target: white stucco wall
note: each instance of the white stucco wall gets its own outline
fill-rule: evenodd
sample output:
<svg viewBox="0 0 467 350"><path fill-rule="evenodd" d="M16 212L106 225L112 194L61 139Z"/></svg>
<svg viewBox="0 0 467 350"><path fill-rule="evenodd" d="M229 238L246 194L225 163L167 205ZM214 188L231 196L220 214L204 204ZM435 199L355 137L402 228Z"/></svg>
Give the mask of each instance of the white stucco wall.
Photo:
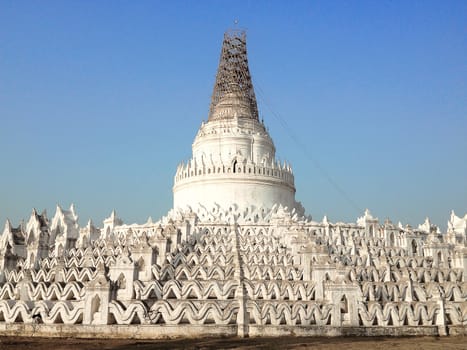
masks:
<svg viewBox="0 0 467 350"><path fill-rule="evenodd" d="M224 175L220 175L214 176L206 176L191 178L187 181L181 181L174 186L174 208L184 208L187 206L194 208L200 203L206 206L216 203L223 207L227 207L232 204L236 204L240 207L248 207L253 204L256 207L272 208L274 204L280 204L292 208L296 206L295 199L295 189L287 183L276 178L263 176L237 176L240 174Z"/></svg>
<svg viewBox="0 0 467 350"><path fill-rule="evenodd" d="M233 113L233 117L214 119L202 124L196 136L192 146L193 157L178 167L174 180L173 192L174 196L174 208L195 207L199 204L206 206L216 203L223 206L229 206L234 203L240 207L248 207L252 205L256 207L272 208L275 204L279 204L296 209L294 179L291 167L287 164L280 164L275 158L275 146L264 124L255 119L242 117L238 117L230 106L228 110Z"/></svg>

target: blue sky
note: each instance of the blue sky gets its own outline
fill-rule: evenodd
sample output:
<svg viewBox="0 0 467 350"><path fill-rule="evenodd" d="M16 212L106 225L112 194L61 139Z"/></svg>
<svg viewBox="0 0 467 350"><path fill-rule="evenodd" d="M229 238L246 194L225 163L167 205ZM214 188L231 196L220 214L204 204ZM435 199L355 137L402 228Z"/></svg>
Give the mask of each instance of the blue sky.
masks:
<svg viewBox="0 0 467 350"><path fill-rule="evenodd" d="M418 225L428 216L444 230L451 209L464 216L467 209L467 1L163 1L0 1L0 219L2 224L8 216L16 226L22 218L27 219L33 207L54 214L56 203L66 207L74 202L82 225L91 217L99 226L114 208L126 223L143 222L151 215L155 220L171 209L173 176L178 162L190 158L192 141L202 120L206 119L224 31L237 19L240 27L247 29L250 68L261 114L275 142L278 157L291 163L295 172L297 196L314 219L320 220L325 213L333 221L354 222L364 208L369 208L376 217Z"/></svg>

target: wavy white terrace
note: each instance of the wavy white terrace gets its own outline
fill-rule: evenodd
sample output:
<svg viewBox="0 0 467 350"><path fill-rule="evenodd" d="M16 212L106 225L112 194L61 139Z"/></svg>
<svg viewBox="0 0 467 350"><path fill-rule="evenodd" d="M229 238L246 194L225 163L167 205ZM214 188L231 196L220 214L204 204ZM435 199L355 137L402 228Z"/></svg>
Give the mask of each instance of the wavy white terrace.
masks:
<svg viewBox="0 0 467 350"><path fill-rule="evenodd" d="M467 215L459 217L453 212L449 218L447 230L443 232L427 220L416 228L387 221L382 223L367 210L355 223L331 223L326 216L321 222L313 221L295 197L294 176L290 164L276 160L275 146L263 122L259 120L257 104L248 66L245 32L234 31L225 33L221 56L207 121L202 123L192 147L192 158L178 166L174 179L174 205L167 215L156 222L127 225L113 211L99 228L90 221L80 228L74 206L66 210L58 207L52 219L34 209L28 221L15 227L7 220L0 240L0 334L30 334L49 336L160 338L216 335L260 336L299 335L438 335L467 334Z"/></svg>

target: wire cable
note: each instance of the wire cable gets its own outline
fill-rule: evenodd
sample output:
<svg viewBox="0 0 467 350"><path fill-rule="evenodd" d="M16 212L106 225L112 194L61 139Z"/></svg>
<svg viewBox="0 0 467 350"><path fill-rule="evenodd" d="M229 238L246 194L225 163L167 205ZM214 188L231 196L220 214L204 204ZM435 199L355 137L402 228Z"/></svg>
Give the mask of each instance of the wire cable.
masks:
<svg viewBox="0 0 467 350"><path fill-rule="evenodd" d="M259 94L262 101L269 111L275 118L290 137L307 158L327 181L342 197L358 214L361 214L363 211L344 189L336 182L330 174L320 163L313 155L311 151L301 141L292 128L288 125L287 121L278 114L272 107L265 95L260 85L256 80L254 85Z"/></svg>

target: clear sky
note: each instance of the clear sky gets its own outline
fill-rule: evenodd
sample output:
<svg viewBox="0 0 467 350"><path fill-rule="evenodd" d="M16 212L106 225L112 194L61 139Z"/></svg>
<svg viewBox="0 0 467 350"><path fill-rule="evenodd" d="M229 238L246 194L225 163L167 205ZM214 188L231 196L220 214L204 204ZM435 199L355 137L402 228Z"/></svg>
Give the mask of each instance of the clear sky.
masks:
<svg viewBox="0 0 467 350"><path fill-rule="evenodd" d="M279 159L290 161L294 169L298 199L317 221L326 213L331 221L354 222L366 207L382 221L387 218L416 226L428 216L444 230L451 210L463 217L467 208L467 1L114 1L0 1L0 224L9 217L16 226L22 218L28 218L33 207L53 215L57 203L66 208L74 202L82 225L91 217L98 226L113 208L126 223L143 222L151 215L155 221L171 208L173 177L178 163L191 156L191 145L201 121L206 119L224 31L237 19L240 27L247 28L249 60L260 112L275 142Z"/></svg>

